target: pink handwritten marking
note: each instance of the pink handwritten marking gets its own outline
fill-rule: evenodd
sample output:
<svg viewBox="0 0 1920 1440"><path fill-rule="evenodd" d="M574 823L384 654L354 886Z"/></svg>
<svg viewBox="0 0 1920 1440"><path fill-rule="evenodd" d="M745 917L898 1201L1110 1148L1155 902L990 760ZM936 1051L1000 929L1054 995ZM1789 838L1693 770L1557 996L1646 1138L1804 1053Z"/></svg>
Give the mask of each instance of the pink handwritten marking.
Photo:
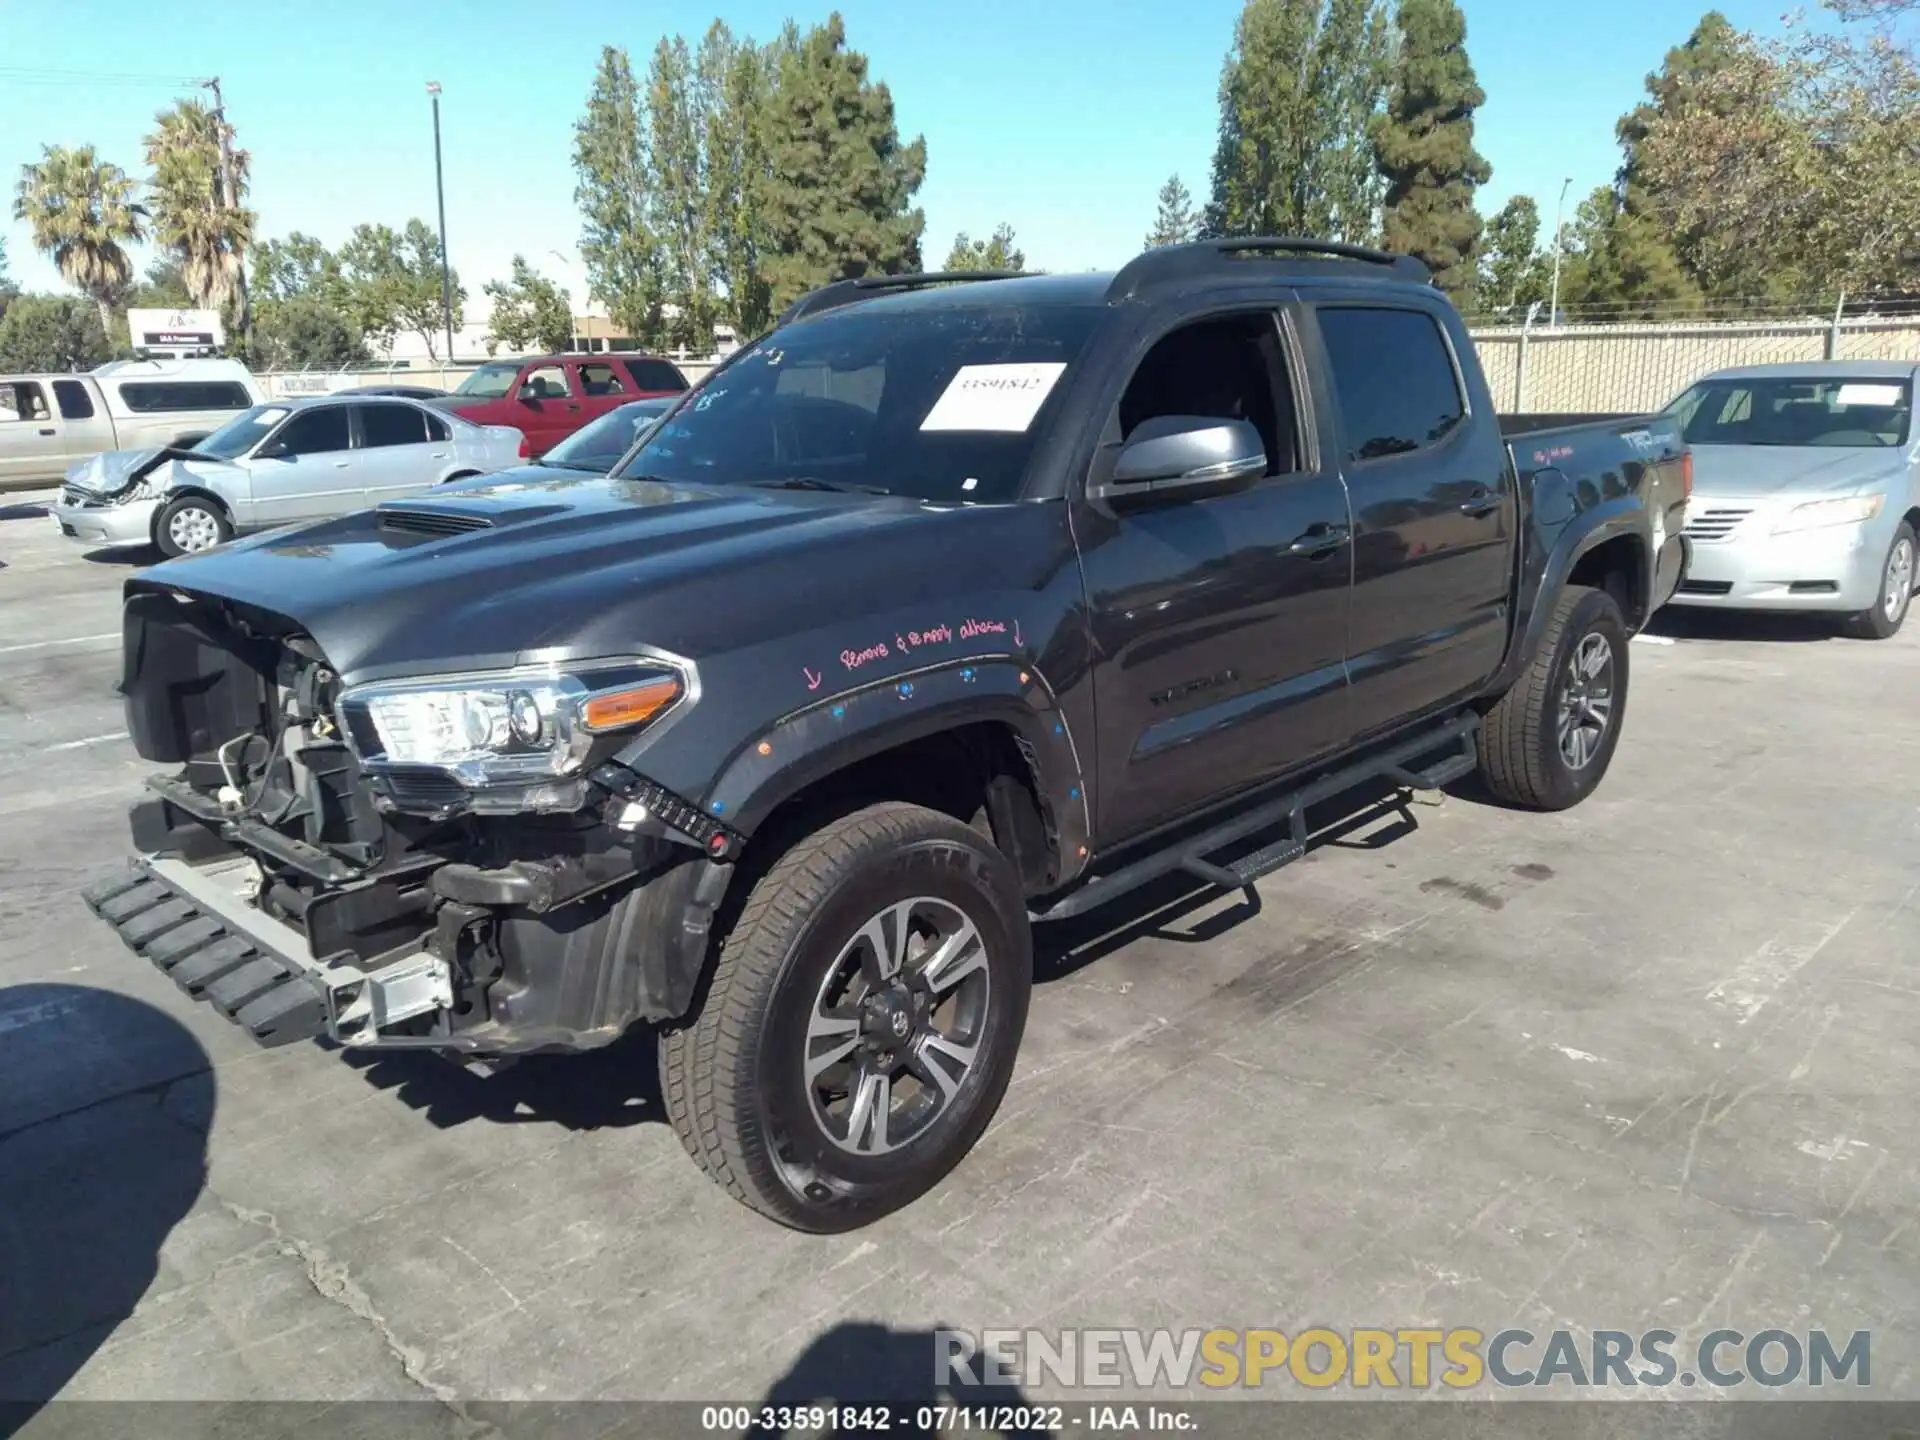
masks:
<svg viewBox="0 0 1920 1440"><path fill-rule="evenodd" d="M817 690L822 682L822 676L811 671L809 667L803 666L803 673L807 681L807 687L810 691Z"/></svg>
<svg viewBox="0 0 1920 1440"><path fill-rule="evenodd" d="M1017 619L1014 621L1013 636L1014 644L1018 647L1024 644L1022 639L1020 625Z"/></svg>
<svg viewBox="0 0 1920 1440"><path fill-rule="evenodd" d="M887 658L891 653L885 643L882 642L858 651L848 649L841 652L840 659L845 667L852 670L877 659Z"/></svg>
<svg viewBox="0 0 1920 1440"><path fill-rule="evenodd" d="M968 639L987 634L1005 634L1007 627L1002 621L970 619L961 623L960 632L961 639Z"/></svg>

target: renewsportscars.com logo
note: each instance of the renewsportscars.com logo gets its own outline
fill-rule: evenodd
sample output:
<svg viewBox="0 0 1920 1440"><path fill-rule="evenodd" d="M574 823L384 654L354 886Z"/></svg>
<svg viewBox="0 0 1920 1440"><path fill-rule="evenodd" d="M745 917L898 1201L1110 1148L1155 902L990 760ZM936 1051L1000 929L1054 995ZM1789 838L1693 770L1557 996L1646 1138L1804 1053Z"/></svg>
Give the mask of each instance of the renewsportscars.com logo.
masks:
<svg viewBox="0 0 1920 1440"><path fill-rule="evenodd" d="M1167 1389L1281 1386L1427 1389L1436 1385L1462 1390L1487 1385L1511 1388L1707 1387L1871 1385L1871 1332L1855 1331L1840 1340L1824 1331L1716 1329L1690 1341L1669 1330L1536 1333L1512 1328L1488 1334L1473 1328L1310 1328L1290 1336L1276 1329L1217 1329L1184 1331L1123 1329L935 1331L934 1383L941 1387L994 1386Z"/></svg>

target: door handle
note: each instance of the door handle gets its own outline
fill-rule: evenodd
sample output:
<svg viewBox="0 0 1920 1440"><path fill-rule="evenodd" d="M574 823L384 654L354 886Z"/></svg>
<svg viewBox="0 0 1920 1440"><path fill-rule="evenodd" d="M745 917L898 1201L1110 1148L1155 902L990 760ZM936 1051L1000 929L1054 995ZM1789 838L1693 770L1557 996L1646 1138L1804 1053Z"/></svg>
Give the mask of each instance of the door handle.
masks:
<svg viewBox="0 0 1920 1440"><path fill-rule="evenodd" d="M1477 486L1459 506L1461 513L1474 517L1483 517L1499 509L1502 502L1500 497L1483 486Z"/></svg>
<svg viewBox="0 0 1920 1440"><path fill-rule="evenodd" d="M350 468L352 461L338 461L333 463L334 468Z"/></svg>
<svg viewBox="0 0 1920 1440"><path fill-rule="evenodd" d="M449 458L449 452L431 452L430 458L441 459Z"/></svg>
<svg viewBox="0 0 1920 1440"><path fill-rule="evenodd" d="M1292 541L1288 547L1290 553L1312 559L1322 558L1333 553L1347 544L1350 539L1350 530L1347 526L1318 523Z"/></svg>
<svg viewBox="0 0 1920 1440"><path fill-rule="evenodd" d="M570 411L579 411L582 407L580 403L574 402L568 404L566 408Z"/></svg>
<svg viewBox="0 0 1920 1440"><path fill-rule="evenodd" d="M58 433L56 428L40 428L37 432L39 436L48 437L54 436Z"/></svg>

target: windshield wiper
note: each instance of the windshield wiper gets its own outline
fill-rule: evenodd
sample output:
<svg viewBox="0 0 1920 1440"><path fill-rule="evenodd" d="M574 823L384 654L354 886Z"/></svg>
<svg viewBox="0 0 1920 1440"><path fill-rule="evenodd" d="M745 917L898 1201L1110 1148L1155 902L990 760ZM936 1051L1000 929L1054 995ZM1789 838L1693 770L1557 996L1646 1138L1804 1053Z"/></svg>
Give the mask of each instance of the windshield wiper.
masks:
<svg viewBox="0 0 1920 1440"><path fill-rule="evenodd" d="M533 463L544 468L556 468L587 473L595 475L604 475L608 472L603 468L595 465L558 461L543 458Z"/></svg>
<svg viewBox="0 0 1920 1440"><path fill-rule="evenodd" d="M778 489L888 495L893 493L882 487L830 480L815 476L790 476L750 482L755 488L774 488Z"/></svg>

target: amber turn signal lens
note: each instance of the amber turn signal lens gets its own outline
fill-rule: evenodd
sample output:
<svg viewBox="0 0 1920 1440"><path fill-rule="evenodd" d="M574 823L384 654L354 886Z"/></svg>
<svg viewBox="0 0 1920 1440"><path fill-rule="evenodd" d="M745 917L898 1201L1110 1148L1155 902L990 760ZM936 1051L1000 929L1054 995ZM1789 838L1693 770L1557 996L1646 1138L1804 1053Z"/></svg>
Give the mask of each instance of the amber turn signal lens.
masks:
<svg viewBox="0 0 1920 1440"><path fill-rule="evenodd" d="M680 695L680 682L675 678L664 678L627 689L595 695L586 701L582 711L582 728L595 733L633 727L646 722L667 708Z"/></svg>

